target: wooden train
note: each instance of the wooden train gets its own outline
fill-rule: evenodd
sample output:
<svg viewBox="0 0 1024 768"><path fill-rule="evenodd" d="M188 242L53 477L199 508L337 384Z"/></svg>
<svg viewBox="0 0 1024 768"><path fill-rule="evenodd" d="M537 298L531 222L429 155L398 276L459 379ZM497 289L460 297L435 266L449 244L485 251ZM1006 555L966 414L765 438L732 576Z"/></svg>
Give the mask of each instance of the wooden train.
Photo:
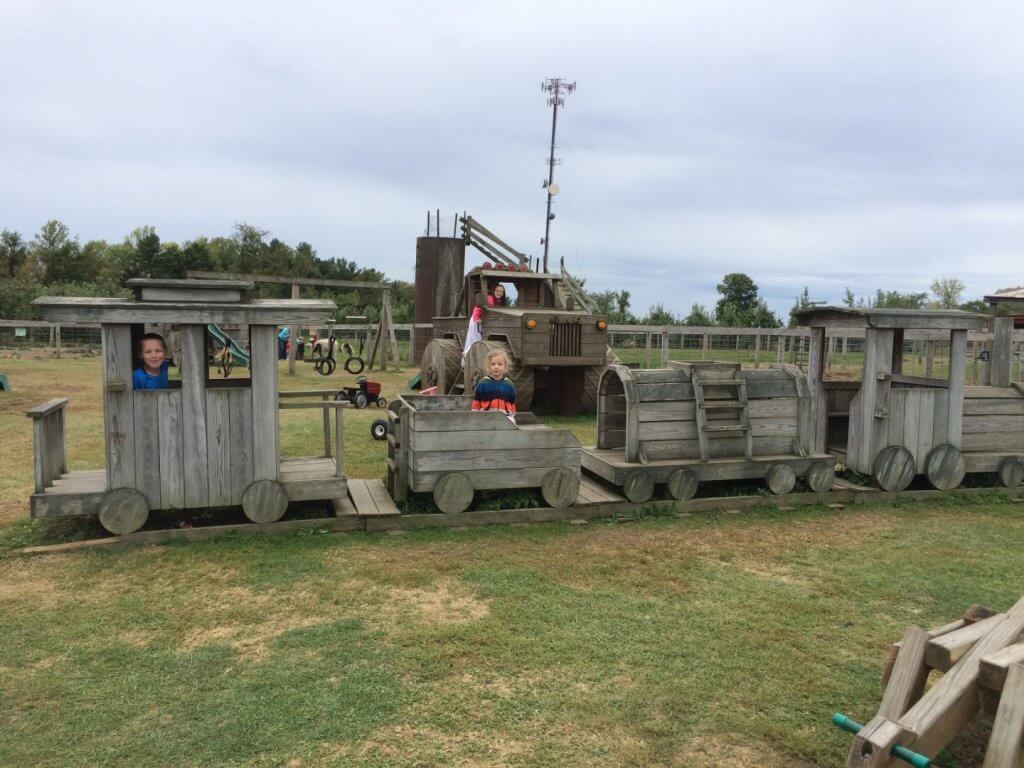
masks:
<svg viewBox="0 0 1024 768"><path fill-rule="evenodd" d="M137 299L38 299L36 303L47 320L102 323L106 469L68 473L64 455L64 401L52 401L27 413L34 420L36 483L30 507L33 517L98 514L102 525L115 534L138 530L153 509L198 509L240 504L253 522L273 522L283 515L289 501L320 499L347 514L365 490L377 509L393 514L410 493L430 492L441 511L458 514L471 506L476 490L538 488L549 507L567 507L577 502L582 470L618 488L631 503L646 503L661 485L672 499L689 500L706 480L763 479L771 493L787 494L801 477L809 489L820 494L832 489L837 462L872 479L886 491L904 490L919 474L943 491L957 487L967 472L997 472L1004 486L1017 487L1024 479L1024 388L1009 381L1010 326L1003 319L956 311L817 308L798 313L797 320L812 330L807 373L793 366L745 370L735 363L679 363L668 369L642 370L610 365L599 380L596 446L584 448L569 430L547 428L526 412L513 423L500 414L470 413L470 397L405 395L389 403L387 498L383 486L355 491L343 473L341 405L326 392L278 393L275 328L285 323L326 323L334 305L320 301L249 301L250 284L203 281L134 281ZM169 390L131 391L134 339L146 324L174 324L181 336L181 381ZM252 349L251 379L238 381L210 377L208 323L248 323ZM277 410L291 407L323 409L325 456L305 459L280 458ZM946 379L902 375L902 338L906 329L938 329L949 334L952 364ZM865 329L864 374L860 382L824 380L825 329L834 326ZM967 332L994 322L992 385L966 388L964 365ZM328 437L330 409L338 414L334 458ZM313 396L314 402L284 401L293 394Z"/></svg>

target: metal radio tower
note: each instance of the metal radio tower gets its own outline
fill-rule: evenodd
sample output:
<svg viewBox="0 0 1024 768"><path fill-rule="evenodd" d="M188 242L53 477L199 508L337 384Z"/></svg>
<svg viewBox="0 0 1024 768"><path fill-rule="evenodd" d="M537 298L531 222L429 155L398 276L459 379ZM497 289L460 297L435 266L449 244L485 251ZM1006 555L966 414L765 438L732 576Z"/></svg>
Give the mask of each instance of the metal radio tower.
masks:
<svg viewBox="0 0 1024 768"><path fill-rule="evenodd" d="M554 157L558 109L566 103L563 97L574 92L576 88L576 82L566 83L560 78L548 78L541 85L541 90L549 94L547 104L553 108L550 153L548 162L549 172L547 180L543 185L547 192L547 211L545 225L543 264L543 271L548 272L548 261L550 226L551 222L554 217L551 210L553 196L558 193L558 187L554 183L553 177L554 167L562 161ZM564 267L564 258L560 262Z"/></svg>

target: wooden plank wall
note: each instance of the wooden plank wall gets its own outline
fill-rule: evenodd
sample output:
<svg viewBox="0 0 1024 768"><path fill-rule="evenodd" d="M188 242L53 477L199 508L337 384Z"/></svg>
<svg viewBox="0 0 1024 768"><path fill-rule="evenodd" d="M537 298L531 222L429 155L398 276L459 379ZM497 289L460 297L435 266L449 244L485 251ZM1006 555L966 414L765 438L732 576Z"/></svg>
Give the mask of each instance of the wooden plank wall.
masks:
<svg viewBox="0 0 1024 768"><path fill-rule="evenodd" d="M207 368L206 345L206 327L199 325L186 325L181 327L182 427L185 485L185 507L192 508L208 506L210 497L206 415L205 372Z"/></svg>
<svg viewBox="0 0 1024 768"><path fill-rule="evenodd" d="M949 442L948 425L949 391L943 388L893 388L890 393L889 414L885 442L879 449L888 445L903 445L914 457L918 473L925 473L928 453L935 447Z"/></svg>
<svg viewBox="0 0 1024 768"><path fill-rule="evenodd" d="M277 397L278 386L277 347L276 326L250 326L251 352L252 408L253 454L253 479L277 480L280 457Z"/></svg>
<svg viewBox="0 0 1024 768"><path fill-rule="evenodd" d="M866 329L864 369L861 389L851 402L850 413L847 464L852 470L871 475L873 460L884 444L887 434L888 426L885 419L876 419L874 414L887 412L889 405L890 382L887 376L880 380L878 374L891 374L894 335L892 329Z"/></svg>
<svg viewBox="0 0 1024 768"><path fill-rule="evenodd" d="M1004 452L1008 454L1018 454L1022 452L1020 435L1024 432L1024 394L1013 388L977 387L967 387L963 405L962 450L967 451L990 452Z"/></svg>
<svg viewBox="0 0 1024 768"><path fill-rule="evenodd" d="M135 432L134 403L132 387L132 366L133 356L130 327L126 325L115 325L103 324L101 330L104 395L104 424L107 489L135 488Z"/></svg>

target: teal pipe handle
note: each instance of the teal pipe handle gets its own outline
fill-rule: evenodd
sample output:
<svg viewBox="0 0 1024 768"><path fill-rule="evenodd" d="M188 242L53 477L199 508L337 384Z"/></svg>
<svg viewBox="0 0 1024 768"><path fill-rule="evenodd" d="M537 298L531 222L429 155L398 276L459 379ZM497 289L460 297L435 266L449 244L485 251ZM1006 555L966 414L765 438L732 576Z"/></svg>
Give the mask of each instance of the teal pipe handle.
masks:
<svg viewBox="0 0 1024 768"><path fill-rule="evenodd" d="M893 746L892 751L893 756L909 764L915 768L931 768L931 759L898 744ZM864 727L841 713L835 712L831 718L834 725L845 731L856 734Z"/></svg>

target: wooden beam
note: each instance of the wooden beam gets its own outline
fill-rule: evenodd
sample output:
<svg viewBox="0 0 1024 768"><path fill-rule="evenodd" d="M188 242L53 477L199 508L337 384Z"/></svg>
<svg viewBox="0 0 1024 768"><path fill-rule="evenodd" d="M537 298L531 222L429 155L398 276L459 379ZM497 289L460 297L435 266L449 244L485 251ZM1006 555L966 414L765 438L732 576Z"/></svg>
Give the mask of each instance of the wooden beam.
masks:
<svg viewBox="0 0 1024 768"><path fill-rule="evenodd" d="M226 273L189 270L185 273L188 278L232 280L247 281L252 283L298 285L321 287L333 287L382 290L388 287L386 283L318 278L301 278L286 276L277 276L242 273Z"/></svg>
<svg viewBox="0 0 1024 768"><path fill-rule="evenodd" d="M287 354L288 366L288 375L294 376L296 372L296 357L298 345L298 338L301 327L293 323L289 328L289 345ZM291 286L291 299L298 300L300 296L300 288L299 284L293 282Z"/></svg>
<svg viewBox="0 0 1024 768"><path fill-rule="evenodd" d="M1024 763L1024 666L1018 663L1011 666L1008 672L993 725L992 732L982 768L1020 768Z"/></svg>

